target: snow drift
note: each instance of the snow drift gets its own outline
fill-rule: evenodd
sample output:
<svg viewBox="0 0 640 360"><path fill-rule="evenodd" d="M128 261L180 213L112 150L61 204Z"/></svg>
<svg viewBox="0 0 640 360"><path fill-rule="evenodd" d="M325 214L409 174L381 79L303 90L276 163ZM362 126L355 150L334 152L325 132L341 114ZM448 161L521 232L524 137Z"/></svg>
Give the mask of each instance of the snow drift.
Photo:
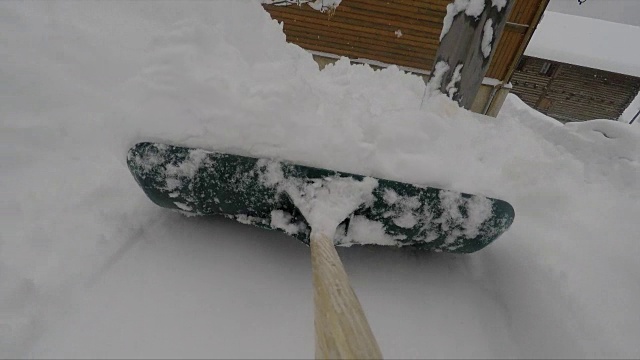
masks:
<svg viewBox="0 0 640 360"><path fill-rule="evenodd" d="M0 47L4 56L0 68L0 188L2 192L0 235L0 357L310 357L313 349L310 274L306 247L285 236L218 219L192 219L158 209L144 197L125 167L125 153L137 141L156 140L242 154L274 157L304 164L491 196L510 201L518 216L511 229L487 249L469 256L439 255L388 249L371 250L354 247L340 251L385 357L637 357L640 353L640 318L637 312L640 196L637 128L614 122L596 121L563 126L527 108L517 98L509 97L498 119L472 114L440 95L423 100L424 82L393 67L379 71L343 60L320 71L307 52L286 42L279 25L254 1L176 2L0 2Z"/></svg>

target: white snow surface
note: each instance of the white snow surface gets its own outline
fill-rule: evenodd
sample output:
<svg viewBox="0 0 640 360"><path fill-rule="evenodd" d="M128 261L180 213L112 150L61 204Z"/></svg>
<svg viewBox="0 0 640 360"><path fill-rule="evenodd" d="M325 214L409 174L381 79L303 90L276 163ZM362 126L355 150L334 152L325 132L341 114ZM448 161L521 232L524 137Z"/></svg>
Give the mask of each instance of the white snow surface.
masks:
<svg viewBox="0 0 640 360"><path fill-rule="evenodd" d="M315 0L314 2L310 2L309 5L311 7L315 10L323 12L331 10L335 10L341 2L343 0Z"/></svg>
<svg viewBox="0 0 640 360"><path fill-rule="evenodd" d="M493 27L493 23L492 19L487 19L484 25L483 31L483 35L481 43L481 49L484 57L486 58L490 56L492 49L493 33L494 35Z"/></svg>
<svg viewBox="0 0 640 360"><path fill-rule="evenodd" d="M447 12L443 21L443 26L439 40L441 41L450 29L454 19L459 13L464 12L465 16L470 16L476 18L480 16L484 10L485 3L484 0L455 0L446 6ZM500 3L493 2L491 6L495 6L499 9L501 9Z"/></svg>
<svg viewBox="0 0 640 360"><path fill-rule="evenodd" d="M440 87L444 80L444 76L450 68L447 62L442 60L435 64L433 72L426 86L424 94L430 97L436 97L440 92ZM446 84L450 89L454 87L456 82L460 80L455 77L457 76L452 76L453 83ZM462 67L459 65L455 67L460 70L457 75L461 74ZM421 107L422 109L422 102Z"/></svg>
<svg viewBox="0 0 640 360"><path fill-rule="evenodd" d="M458 64L455 69L450 81L445 88L449 97L452 98L458 90L456 86L460 81L462 78L461 72L464 65L465 64ZM436 72L437 74L437 69Z"/></svg>
<svg viewBox="0 0 640 360"><path fill-rule="evenodd" d="M507 4L507 0L492 0L492 6L496 7L498 11L501 11Z"/></svg>
<svg viewBox="0 0 640 360"><path fill-rule="evenodd" d="M320 71L308 52L286 42L280 26L254 1L35 2L0 1L0 191L0 357L71 358L143 357L148 358L308 358L313 356L313 308L308 247L285 234L264 230L226 219L189 217L159 208L148 200L126 169L125 153L136 141L157 140L243 154L283 158L289 161L501 198L513 204L517 216L510 230L481 252L468 255L430 254L403 249L350 247L338 250L386 358L640 357L640 314L636 308L640 293L640 221L640 127L602 119L565 126L529 108L514 96L509 96L498 120L464 111L443 95L431 95L422 103L425 86L421 79L392 67L379 71L343 60ZM359 228L381 244L391 241L366 224ZM481 203L473 217L484 217Z"/></svg>
<svg viewBox="0 0 640 360"><path fill-rule="evenodd" d="M280 0L259 0L263 4L274 4L278 6L286 6L307 4L308 5L315 10L322 12L334 10L338 7L342 0Z"/></svg>
<svg viewBox="0 0 640 360"><path fill-rule="evenodd" d="M292 223L292 215L280 210L273 210L271 213L271 221L270 225L275 228L281 229L290 235L294 235L305 229L307 227L302 222L298 224Z"/></svg>
<svg viewBox="0 0 640 360"><path fill-rule="evenodd" d="M640 47L635 46L640 38L640 27L597 19L546 11L525 51L525 55L568 63L624 74L640 77Z"/></svg>

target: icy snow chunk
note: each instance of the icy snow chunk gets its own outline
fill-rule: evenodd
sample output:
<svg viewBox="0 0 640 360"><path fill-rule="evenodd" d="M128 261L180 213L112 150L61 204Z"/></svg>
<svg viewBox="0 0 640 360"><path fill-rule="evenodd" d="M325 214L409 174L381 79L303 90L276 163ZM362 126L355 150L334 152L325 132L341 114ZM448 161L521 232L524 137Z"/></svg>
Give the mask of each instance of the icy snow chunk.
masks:
<svg viewBox="0 0 640 360"><path fill-rule="evenodd" d="M363 216L353 216L350 220L347 234L341 237L337 236L335 240L335 245L346 246L350 246L354 244L365 245L397 245L398 243L394 237L386 233L382 223L370 220Z"/></svg>
<svg viewBox="0 0 640 360"><path fill-rule="evenodd" d="M329 11L334 11L338 6L341 2L343 0L316 0L313 2L308 2L307 4L312 8L315 10L322 12Z"/></svg>
<svg viewBox="0 0 640 360"><path fill-rule="evenodd" d="M156 153L145 153L143 158L139 154L134 156L132 153L126 154L129 161L133 160L137 164L141 166L142 170L145 174L151 171L164 161L167 146L163 144L159 144L155 146Z"/></svg>
<svg viewBox="0 0 640 360"><path fill-rule="evenodd" d="M448 32L450 29L455 15L457 15L458 11L456 10L455 3L451 3L447 5L446 10L447 8L447 13L444 19L443 20L443 25L439 39L441 41Z"/></svg>
<svg viewBox="0 0 640 360"><path fill-rule="evenodd" d="M492 6L496 7L498 11L500 11L506 6L507 2L507 0L492 0Z"/></svg>
<svg viewBox="0 0 640 360"><path fill-rule="evenodd" d="M476 18L480 16L484 10L484 0L466 0L468 1L463 1L468 3L466 6L465 10L465 14L469 16L476 17ZM458 0L455 1L458 2Z"/></svg>
<svg viewBox="0 0 640 360"><path fill-rule="evenodd" d="M394 224L395 224L400 227L405 228L412 228L419 222L414 214L409 212L405 212L400 216L393 219Z"/></svg>
<svg viewBox="0 0 640 360"><path fill-rule="evenodd" d="M427 84L427 92L431 95L435 93L438 93L443 80L444 75L450 68L446 61L439 61L435 66L435 68Z"/></svg>
<svg viewBox="0 0 640 360"><path fill-rule="evenodd" d="M469 198L464 198L461 194L450 191L442 191L439 195L441 206L444 211L441 217L434 221L441 224L443 231L449 232L449 238L444 242L448 243L454 240L457 236L462 235L468 238L473 238L479 235L483 222L487 220L492 214L492 208L491 201L485 197L481 196L472 196ZM460 208L466 205L467 211L467 215L463 215Z"/></svg>
<svg viewBox="0 0 640 360"><path fill-rule="evenodd" d="M190 151L188 156L180 163L176 165L172 164L167 165L165 169L166 179L166 190L171 191L181 186L183 178L192 178L200 167L202 163L208 156L208 152L200 149L195 149Z"/></svg>
<svg viewBox="0 0 640 360"><path fill-rule="evenodd" d="M179 202L174 202L175 205L182 210L187 211L192 211L193 209L189 206L186 204Z"/></svg>
<svg viewBox="0 0 640 360"><path fill-rule="evenodd" d="M480 16L484 10L484 0L455 0L454 2L447 5L447 13L443 21L443 26L440 37L440 42L450 29L454 19L459 13L464 12L468 16L476 18Z"/></svg>
<svg viewBox="0 0 640 360"><path fill-rule="evenodd" d="M282 183L285 179L282 169L282 164L279 162L266 159L259 159L256 164L256 166L260 172L260 179L265 185L272 186L276 186Z"/></svg>
<svg viewBox="0 0 640 360"><path fill-rule="evenodd" d="M230 218L231 218L238 222L239 222L246 225L265 224L265 219L244 214L239 214L237 215L230 215L225 217Z"/></svg>
<svg viewBox="0 0 640 360"><path fill-rule="evenodd" d="M270 225L275 228L281 229L286 233L290 235L294 235L306 229L306 225L303 223L292 223L292 218L291 214L281 210L273 210L271 213L271 221Z"/></svg>
<svg viewBox="0 0 640 360"><path fill-rule="evenodd" d="M448 230L449 224L454 223L460 222L463 218L459 208L463 200L462 196L460 194L450 191L442 191L439 195L441 207L443 208L444 212L440 220L442 224L444 230Z"/></svg>
<svg viewBox="0 0 640 360"><path fill-rule="evenodd" d="M467 216L466 220L463 224L464 230L464 235L468 238L474 238L479 235L482 224L492 216L492 205L490 200L482 196L472 196L467 202Z"/></svg>
<svg viewBox="0 0 640 360"><path fill-rule="evenodd" d="M451 98L457 93L458 89L455 85L462 79L461 72L464 65L465 64L458 64L454 70L454 72L451 79L446 88L448 96Z"/></svg>
<svg viewBox="0 0 640 360"><path fill-rule="evenodd" d="M493 28L493 24L492 19L488 19L485 23L483 31L483 35L481 43L481 47L483 55L486 59L491 54L492 48L493 32L494 34Z"/></svg>
<svg viewBox="0 0 640 360"><path fill-rule="evenodd" d="M420 199L416 196L411 197L409 196L402 196L396 193L394 190L386 189L383 195L383 199L390 209L383 214L383 217L387 218L391 218L395 225L404 228L412 228L419 223L418 219L419 215L413 212L421 207Z"/></svg>
<svg viewBox="0 0 640 360"><path fill-rule="evenodd" d="M283 0L259 0L263 4L272 4L278 6L297 5L306 4L313 9L321 12L330 11L334 11L338 6L342 0Z"/></svg>
<svg viewBox="0 0 640 360"><path fill-rule="evenodd" d="M387 205L393 205L399 198L399 196L394 190L390 189L385 189L383 196L383 199Z"/></svg>

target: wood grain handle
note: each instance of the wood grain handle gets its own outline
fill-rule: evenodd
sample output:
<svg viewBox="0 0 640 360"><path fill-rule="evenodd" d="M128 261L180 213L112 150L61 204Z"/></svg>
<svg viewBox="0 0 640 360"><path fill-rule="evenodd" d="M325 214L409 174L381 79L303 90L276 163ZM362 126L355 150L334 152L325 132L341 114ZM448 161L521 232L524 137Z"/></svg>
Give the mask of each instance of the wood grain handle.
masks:
<svg viewBox="0 0 640 360"><path fill-rule="evenodd" d="M381 359L382 357L379 347L371 330L360 303L350 284L342 263L336 251L332 240L324 234L312 234L310 241L314 291L315 319L315 356L319 359Z"/></svg>

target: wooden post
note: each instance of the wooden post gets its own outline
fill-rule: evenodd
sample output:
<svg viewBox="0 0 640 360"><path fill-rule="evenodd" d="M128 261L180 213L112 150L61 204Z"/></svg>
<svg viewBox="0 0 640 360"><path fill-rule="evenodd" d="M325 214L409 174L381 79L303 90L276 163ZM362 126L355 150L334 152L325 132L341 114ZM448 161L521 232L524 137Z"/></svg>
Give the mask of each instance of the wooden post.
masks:
<svg viewBox="0 0 640 360"><path fill-rule="evenodd" d="M451 26L441 40L431 74L431 80L440 82L433 85L468 110L471 106L487 71L510 12L516 0L506 0L506 4L501 7L492 5L500 1L490 0L484 0L484 9L477 17L467 14L474 11L457 10L453 0L447 7L447 19L454 15ZM489 35L491 40L489 50L487 46ZM471 5L477 5L476 1L471 0ZM483 36L485 40L483 45Z"/></svg>

